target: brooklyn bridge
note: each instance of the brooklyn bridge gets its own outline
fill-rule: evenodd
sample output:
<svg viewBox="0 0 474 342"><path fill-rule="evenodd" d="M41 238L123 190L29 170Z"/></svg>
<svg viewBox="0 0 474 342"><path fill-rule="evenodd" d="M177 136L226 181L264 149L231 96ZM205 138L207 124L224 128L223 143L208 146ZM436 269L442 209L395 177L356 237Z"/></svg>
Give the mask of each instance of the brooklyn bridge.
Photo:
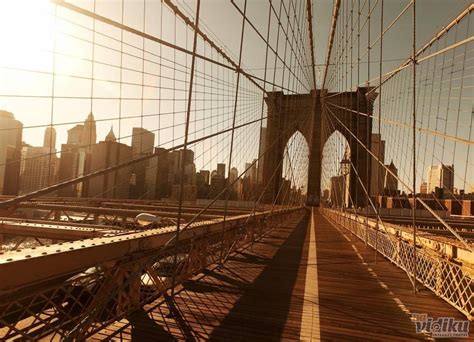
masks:
<svg viewBox="0 0 474 342"><path fill-rule="evenodd" d="M472 1L402 0L221 0L7 0L0 2L0 284L0 341L117 340L153 341L168 340L276 341L281 340L348 341L399 341L474 338L474 294L474 26Z"/></svg>

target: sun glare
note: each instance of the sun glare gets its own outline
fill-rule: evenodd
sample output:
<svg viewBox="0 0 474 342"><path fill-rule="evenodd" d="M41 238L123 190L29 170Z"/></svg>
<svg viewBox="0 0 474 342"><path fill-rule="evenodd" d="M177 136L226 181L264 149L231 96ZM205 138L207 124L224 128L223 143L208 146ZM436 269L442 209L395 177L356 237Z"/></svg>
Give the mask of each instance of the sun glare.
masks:
<svg viewBox="0 0 474 342"><path fill-rule="evenodd" d="M3 66L29 68L45 68L49 63L48 51L52 50L54 38L54 18L52 14L53 7L48 0L0 0L0 46L2 46L2 51L0 54L0 65Z"/></svg>

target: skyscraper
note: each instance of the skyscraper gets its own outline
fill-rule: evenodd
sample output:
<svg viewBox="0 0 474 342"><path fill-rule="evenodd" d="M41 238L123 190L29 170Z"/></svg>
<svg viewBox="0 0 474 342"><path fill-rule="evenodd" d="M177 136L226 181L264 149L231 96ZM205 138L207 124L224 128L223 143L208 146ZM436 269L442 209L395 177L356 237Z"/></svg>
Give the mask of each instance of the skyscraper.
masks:
<svg viewBox="0 0 474 342"><path fill-rule="evenodd" d="M20 164L22 143L22 134L23 124L19 121L15 119L12 113L5 111L0 111L0 126L3 130L0 134L0 194L9 195L18 195L19 187Z"/></svg>
<svg viewBox="0 0 474 342"><path fill-rule="evenodd" d="M52 156L50 153L50 147L38 147L25 145L22 149L20 175L20 194L26 194L46 187L55 183L55 179L54 175L55 175L57 168L57 158L54 150Z"/></svg>
<svg viewBox="0 0 474 342"><path fill-rule="evenodd" d="M82 144L85 146L90 146L96 144L97 140L96 129L96 122L92 112L91 112L86 119L84 123L84 127L82 137Z"/></svg>
<svg viewBox="0 0 474 342"><path fill-rule="evenodd" d="M217 175L219 176L226 177L226 173L225 172L226 168L226 164L222 163L218 163L217 166Z"/></svg>
<svg viewBox="0 0 474 342"><path fill-rule="evenodd" d="M71 144L82 145L84 128L84 125L77 125L67 131L68 136L67 143L67 144Z"/></svg>
<svg viewBox="0 0 474 342"><path fill-rule="evenodd" d="M203 179L204 183L209 185L210 183L210 171L208 170L200 170L200 172L203 177Z"/></svg>
<svg viewBox="0 0 474 342"><path fill-rule="evenodd" d="M86 158L86 149L79 144L61 144L61 154L59 163L58 180L59 182L73 179L83 175L84 173ZM82 197L82 183L62 187L58 191L59 196L64 197Z"/></svg>
<svg viewBox="0 0 474 342"><path fill-rule="evenodd" d="M444 189L444 192L452 193L454 189L454 165L446 165L442 164L440 165L436 165L429 167L427 180L428 186L428 193L435 192L436 188Z"/></svg>
<svg viewBox="0 0 474 342"><path fill-rule="evenodd" d="M249 175L251 184L257 184L257 159L253 159L253 164L251 167Z"/></svg>
<svg viewBox="0 0 474 342"><path fill-rule="evenodd" d="M229 198L237 200L241 197L241 181L242 180L238 179L239 175L238 169L235 167L231 167L228 182L230 187L231 184L231 193Z"/></svg>
<svg viewBox="0 0 474 342"><path fill-rule="evenodd" d="M183 186L183 200L190 201L195 200L197 191L196 186L196 173L194 161L194 151L187 149L181 149L170 153L169 158L169 173L168 177L170 186L172 191L171 196L173 199L178 200L180 191L182 163L184 163Z"/></svg>
<svg viewBox="0 0 474 342"><path fill-rule="evenodd" d="M420 186L420 193L423 194L427 194L428 192L428 186L427 182L423 181Z"/></svg>
<svg viewBox="0 0 474 342"><path fill-rule="evenodd" d="M85 125L76 125L67 131L68 137L67 144L61 144L61 154L59 163L58 180L63 181L69 180L84 175L89 169L90 158L89 158L91 150L90 147L86 148L87 143L86 142ZM59 196L66 197L81 197L86 194L86 184L80 183L60 188L58 191ZM95 122L93 122L93 117L90 113L88 117L88 128L91 132L90 137L91 141L94 140L92 135L95 135Z"/></svg>
<svg viewBox="0 0 474 342"><path fill-rule="evenodd" d="M91 172L108 168L125 162L130 160L132 155L132 148L124 144L117 142L112 128L107 135L105 140L91 146L90 164ZM124 167L116 171L107 173L93 178L87 182L88 193L87 197L122 198L129 198L129 192L131 172L131 167Z"/></svg>
<svg viewBox="0 0 474 342"><path fill-rule="evenodd" d="M155 156L150 159L146 171L145 184L146 182L146 191L143 197L147 199L157 199L168 198L170 194L170 187L168 181L169 168L168 165L168 160L170 153L164 148L155 148Z"/></svg>
<svg viewBox="0 0 474 342"><path fill-rule="evenodd" d="M132 130L132 152L134 158L138 156L149 154L154 152L154 146L155 134L143 128L139 127L134 127Z"/></svg>
<svg viewBox="0 0 474 342"><path fill-rule="evenodd" d="M132 176L135 180L135 182L130 184L130 198L150 198L147 192L154 193L156 190L154 186L150 184L150 188L148 190L146 184L147 170L152 167L156 168L158 165L151 165L151 159L149 159L132 165ZM132 158L135 159L150 154L154 152L154 143L155 137L154 133L140 127L134 127L132 130ZM149 178L157 173L150 170L148 170Z"/></svg>
<svg viewBox="0 0 474 342"><path fill-rule="evenodd" d="M56 145L56 131L54 127L47 127L45 130L43 146L46 147L50 147L53 149L55 149Z"/></svg>
<svg viewBox="0 0 474 342"><path fill-rule="evenodd" d="M389 165L385 165L387 169L384 169L384 195L391 196L396 196L398 193L398 180L396 176L398 176L398 170L394 164L393 159Z"/></svg>
<svg viewBox="0 0 474 342"><path fill-rule="evenodd" d="M371 139L371 152L377 157L378 161L372 157L370 158L371 162L371 171L370 192L371 196L377 196L383 194L385 169L383 166L385 157L385 141L381 139L381 134L372 134Z"/></svg>
<svg viewBox="0 0 474 342"><path fill-rule="evenodd" d="M62 144L61 149L61 155L59 163L58 180L61 181L69 180L83 175L91 171L91 160L92 146L96 144L97 140L96 129L96 120L91 112L85 120L83 125L77 125L68 130L68 135L67 144ZM60 196L69 197L88 197L88 186L90 182L85 182L61 188L58 192Z"/></svg>
<svg viewBox="0 0 474 342"><path fill-rule="evenodd" d="M115 134L113 130L113 126L111 126L111 128L107 135L106 134L105 141L108 142L116 142L117 139L116 138Z"/></svg>

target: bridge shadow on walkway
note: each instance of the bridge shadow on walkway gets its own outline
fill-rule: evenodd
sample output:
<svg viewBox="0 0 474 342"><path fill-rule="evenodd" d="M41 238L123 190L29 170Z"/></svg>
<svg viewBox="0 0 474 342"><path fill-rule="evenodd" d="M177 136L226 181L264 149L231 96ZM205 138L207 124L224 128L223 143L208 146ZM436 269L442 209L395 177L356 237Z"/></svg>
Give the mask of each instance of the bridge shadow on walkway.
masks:
<svg viewBox="0 0 474 342"><path fill-rule="evenodd" d="M253 250L242 251L232 255L222 269L213 267L183 284L177 291L173 305L167 305L162 298L146 306L135 317L115 323L94 336L95 339L146 341L171 340L258 341L297 340L358 341L382 340L387 341L422 340L428 337L416 333L414 324L410 320L411 313L425 313L433 317L449 316L463 318L458 312L426 290L414 297L410 283L405 274L380 256L375 265L373 250L365 247L362 242L345 231L338 230L314 210L314 235L311 241L311 222L308 214L293 217L254 245ZM316 295L307 288L317 288Z"/></svg>

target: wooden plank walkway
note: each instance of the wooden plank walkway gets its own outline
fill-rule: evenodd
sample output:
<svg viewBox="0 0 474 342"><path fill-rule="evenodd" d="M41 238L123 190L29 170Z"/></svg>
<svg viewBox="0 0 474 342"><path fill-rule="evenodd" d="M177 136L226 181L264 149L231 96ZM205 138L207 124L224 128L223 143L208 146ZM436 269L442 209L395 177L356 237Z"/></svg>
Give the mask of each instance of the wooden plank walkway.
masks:
<svg viewBox="0 0 474 342"><path fill-rule="evenodd" d="M405 274L380 256L375 265L373 250L365 247L359 239L337 229L324 219L315 208L313 216L295 217L276 229L268 236L254 245L253 251L244 251L234 254L221 269L211 268L187 282L178 290L171 311L162 299L148 305L128 319L117 322L94 336L93 340L122 340L145 341L172 340L259 341L297 340L348 341L391 341L426 340L427 336L416 334L414 325L410 319L412 313L425 313L433 317L447 316L462 319L462 315L426 289L415 296Z"/></svg>

